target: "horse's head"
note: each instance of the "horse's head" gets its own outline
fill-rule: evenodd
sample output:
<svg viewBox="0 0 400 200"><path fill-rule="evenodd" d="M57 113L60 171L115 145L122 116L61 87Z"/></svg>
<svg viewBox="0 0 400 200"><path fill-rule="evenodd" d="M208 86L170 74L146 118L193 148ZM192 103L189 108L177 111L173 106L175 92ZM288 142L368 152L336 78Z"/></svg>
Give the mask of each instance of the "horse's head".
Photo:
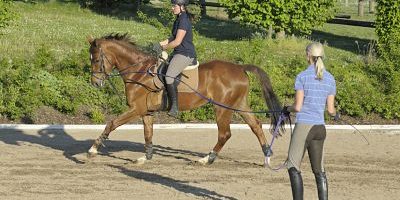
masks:
<svg viewBox="0 0 400 200"><path fill-rule="evenodd" d="M104 81L109 78L109 76L111 73L115 65L113 57L111 56L103 43L105 42L105 40L99 39L93 39L92 37L88 37L88 41L90 45L89 54L90 52L91 68L91 82L93 86L97 87L101 87L104 85Z"/></svg>

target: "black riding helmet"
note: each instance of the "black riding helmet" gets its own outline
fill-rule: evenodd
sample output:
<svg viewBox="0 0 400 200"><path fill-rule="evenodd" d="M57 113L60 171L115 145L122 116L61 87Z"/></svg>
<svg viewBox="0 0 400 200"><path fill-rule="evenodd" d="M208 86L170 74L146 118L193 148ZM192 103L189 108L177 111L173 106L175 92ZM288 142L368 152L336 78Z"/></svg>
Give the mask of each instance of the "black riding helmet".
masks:
<svg viewBox="0 0 400 200"><path fill-rule="evenodd" d="M189 0L171 0L171 4L182 5L184 5L185 6L189 4Z"/></svg>

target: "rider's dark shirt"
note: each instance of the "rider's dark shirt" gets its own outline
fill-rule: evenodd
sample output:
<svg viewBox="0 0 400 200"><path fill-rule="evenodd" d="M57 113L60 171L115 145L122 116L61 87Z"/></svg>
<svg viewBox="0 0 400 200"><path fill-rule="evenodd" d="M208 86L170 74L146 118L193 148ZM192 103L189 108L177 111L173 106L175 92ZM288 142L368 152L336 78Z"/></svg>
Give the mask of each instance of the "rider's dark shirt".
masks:
<svg viewBox="0 0 400 200"><path fill-rule="evenodd" d="M191 23L189 17L186 12L182 12L181 14L177 16L176 20L174 22L172 30L172 36L169 40L169 42L175 39L177 34L178 29L181 29L186 31L186 33L180 45L174 48L174 54L179 54L190 57L191 58L196 58L196 54L193 42L192 24Z"/></svg>

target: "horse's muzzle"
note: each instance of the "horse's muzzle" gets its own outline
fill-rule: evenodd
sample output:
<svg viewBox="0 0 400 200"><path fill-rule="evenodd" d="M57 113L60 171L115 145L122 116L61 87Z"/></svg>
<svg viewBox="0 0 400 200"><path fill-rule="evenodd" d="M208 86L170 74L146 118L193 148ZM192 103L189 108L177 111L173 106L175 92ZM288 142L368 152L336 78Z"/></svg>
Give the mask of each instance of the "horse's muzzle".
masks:
<svg viewBox="0 0 400 200"><path fill-rule="evenodd" d="M96 87L97 88L103 87L104 85L104 81L102 79L98 79L94 77L92 77L91 82L92 86Z"/></svg>

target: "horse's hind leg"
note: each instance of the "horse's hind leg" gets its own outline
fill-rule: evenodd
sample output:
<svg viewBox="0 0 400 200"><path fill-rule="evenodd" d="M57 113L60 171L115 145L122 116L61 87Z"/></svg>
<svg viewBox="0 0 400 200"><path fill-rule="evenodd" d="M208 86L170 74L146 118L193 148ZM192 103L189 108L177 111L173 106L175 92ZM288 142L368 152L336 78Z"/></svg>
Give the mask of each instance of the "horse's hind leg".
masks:
<svg viewBox="0 0 400 200"><path fill-rule="evenodd" d="M268 150L267 146L267 142L262 126L261 122L257 119L253 113L240 112L239 114L240 114L244 121L248 124L252 131L256 136L259 142L261 147L264 154L265 155L267 154ZM244 108L243 110L250 110L250 108L246 107L248 108Z"/></svg>
<svg viewBox="0 0 400 200"><path fill-rule="evenodd" d="M218 129L218 140L212 151L205 157L199 160L200 163L205 164L212 164L216 158L218 153L219 153L225 144L231 136L230 124L232 119L233 111L218 107L216 107L216 118Z"/></svg>
<svg viewBox="0 0 400 200"><path fill-rule="evenodd" d="M88 154L89 157L96 155L98 152L98 150L99 146L103 144L103 141L107 139L111 131L115 130L118 127L134 119L139 117L139 115L136 111L135 109L131 109L122 114L115 119L107 123L107 124L103 132L95 141L91 148L89 149Z"/></svg>

